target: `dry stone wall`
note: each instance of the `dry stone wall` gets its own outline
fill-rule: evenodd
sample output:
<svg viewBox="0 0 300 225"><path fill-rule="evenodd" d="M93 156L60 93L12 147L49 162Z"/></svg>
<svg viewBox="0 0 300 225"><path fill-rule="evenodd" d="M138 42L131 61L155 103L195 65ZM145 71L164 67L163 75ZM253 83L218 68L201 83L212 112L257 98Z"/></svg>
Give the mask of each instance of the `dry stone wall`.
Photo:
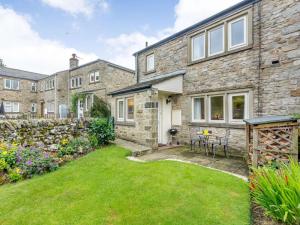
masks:
<svg viewBox="0 0 300 225"><path fill-rule="evenodd" d="M85 136L87 132L88 121L71 120L66 120L6 120L0 121L0 143L3 142L13 143L15 142L20 144L25 147L37 147L41 148L45 150L56 150L58 144L59 144L64 140L69 140L80 135L81 136Z"/></svg>

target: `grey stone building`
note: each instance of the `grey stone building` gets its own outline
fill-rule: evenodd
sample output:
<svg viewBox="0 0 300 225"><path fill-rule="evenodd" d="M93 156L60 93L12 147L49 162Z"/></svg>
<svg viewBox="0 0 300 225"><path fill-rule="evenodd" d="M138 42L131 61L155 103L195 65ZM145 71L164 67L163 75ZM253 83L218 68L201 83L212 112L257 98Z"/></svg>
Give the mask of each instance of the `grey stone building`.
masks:
<svg viewBox="0 0 300 225"><path fill-rule="evenodd" d="M300 5L298 0L245 0L219 13L135 53L136 63L137 84L110 93L112 97L113 114L116 118L116 131L118 136L157 149L160 143L164 145L171 142L167 131L171 128L179 129L175 139L181 143L188 143L193 129L198 128L207 128L217 135L223 136L226 129L230 129L230 147L242 153L245 145L245 135L243 119L266 115L284 115L300 112Z"/></svg>
<svg viewBox="0 0 300 225"><path fill-rule="evenodd" d="M70 68L66 70L49 75L40 74L9 68L1 64L0 69L0 103L4 102L6 116L11 117L21 117L64 118L70 116L71 98L76 93L86 93L86 98L78 102L78 108L76 117L81 117L87 115L90 108L93 103L94 95L108 102L107 93L127 86L135 83L136 80L134 71L124 67L99 59L89 63L79 66L79 61L74 53L70 59Z"/></svg>

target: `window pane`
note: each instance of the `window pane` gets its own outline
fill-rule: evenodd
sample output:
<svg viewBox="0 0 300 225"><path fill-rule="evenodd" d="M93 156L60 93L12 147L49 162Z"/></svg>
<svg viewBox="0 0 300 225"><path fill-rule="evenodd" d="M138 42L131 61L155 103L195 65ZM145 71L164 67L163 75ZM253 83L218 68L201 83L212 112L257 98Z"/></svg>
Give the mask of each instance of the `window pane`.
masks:
<svg viewBox="0 0 300 225"><path fill-rule="evenodd" d="M196 60L200 59L204 57L204 43L205 37L204 39L204 34L202 34L197 36L193 38L192 39L192 59L193 61Z"/></svg>
<svg viewBox="0 0 300 225"><path fill-rule="evenodd" d="M94 82L94 73L90 73L90 82Z"/></svg>
<svg viewBox="0 0 300 225"><path fill-rule="evenodd" d="M124 102L122 101L118 101L118 118L124 118Z"/></svg>
<svg viewBox="0 0 300 225"><path fill-rule="evenodd" d="M204 120L205 118L204 98L194 98L194 116L193 114L194 120Z"/></svg>
<svg viewBox="0 0 300 225"><path fill-rule="evenodd" d="M131 99L127 99L127 119L132 120L134 119L134 101L131 97Z"/></svg>
<svg viewBox="0 0 300 225"><path fill-rule="evenodd" d="M240 45L238 44L243 44L245 39L244 24L244 18L241 19L233 23L231 23L231 46Z"/></svg>
<svg viewBox="0 0 300 225"><path fill-rule="evenodd" d="M13 84L13 89L17 90L19 85L19 81L15 80L12 80Z"/></svg>
<svg viewBox="0 0 300 225"><path fill-rule="evenodd" d="M213 54L218 53L223 51L223 26L221 26L219 27L214 29L209 32L210 48L210 54Z"/></svg>
<svg viewBox="0 0 300 225"><path fill-rule="evenodd" d="M211 120L224 120L224 107L223 96L214 96L216 97L211 97L210 101L211 103Z"/></svg>
<svg viewBox="0 0 300 225"><path fill-rule="evenodd" d="M151 71L154 70L154 54L150 54L152 55L147 56L147 71Z"/></svg>
<svg viewBox="0 0 300 225"><path fill-rule="evenodd" d="M95 74L95 81L99 81L99 71L96 71Z"/></svg>
<svg viewBox="0 0 300 225"><path fill-rule="evenodd" d="M245 96L243 95L239 96L233 96L232 99L232 119L240 120L244 119L245 109Z"/></svg>
<svg viewBox="0 0 300 225"><path fill-rule="evenodd" d="M5 80L5 88L11 89L10 88L10 80Z"/></svg>
<svg viewBox="0 0 300 225"><path fill-rule="evenodd" d="M11 105L11 103L9 102L5 102L4 104L4 108L5 112L12 112Z"/></svg>

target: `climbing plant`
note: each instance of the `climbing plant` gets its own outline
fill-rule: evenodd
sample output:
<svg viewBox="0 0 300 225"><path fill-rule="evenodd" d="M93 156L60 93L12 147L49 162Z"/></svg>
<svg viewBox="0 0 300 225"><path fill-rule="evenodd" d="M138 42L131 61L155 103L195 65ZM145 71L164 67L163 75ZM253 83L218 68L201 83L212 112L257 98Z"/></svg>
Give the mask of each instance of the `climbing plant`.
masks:
<svg viewBox="0 0 300 225"><path fill-rule="evenodd" d="M110 105L107 102L100 98L94 95L94 97L93 106L91 107L90 116L94 118L98 117L103 118L109 118L111 115Z"/></svg>
<svg viewBox="0 0 300 225"><path fill-rule="evenodd" d="M76 114L78 109L78 100L84 100L87 94L85 93L76 93L72 95L71 102L71 111Z"/></svg>

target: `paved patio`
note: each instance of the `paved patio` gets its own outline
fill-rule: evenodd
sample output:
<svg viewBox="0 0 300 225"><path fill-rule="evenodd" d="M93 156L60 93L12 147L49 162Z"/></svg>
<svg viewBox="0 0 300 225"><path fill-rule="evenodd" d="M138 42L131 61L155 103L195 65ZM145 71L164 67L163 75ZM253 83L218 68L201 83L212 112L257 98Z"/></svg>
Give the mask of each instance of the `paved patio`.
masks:
<svg viewBox="0 0 300 225"><path fill-rule="evenodd" d="M227 158L221 155L217 155L214 160L211 155L207 156L205 155L204 151L196 152L191 152L189 147L184 146L168 148L164 147L156 151L152 151L152 150L144 146L124 140L118 139L114 142L117 144L132 151L132 160L141 161L145 161L170 160L174 160L188 162L196 164L203 166L212 168L239 175L246 177L248 176L248 168L246 163L243 158L235 157L231 157Z"/></svg>

